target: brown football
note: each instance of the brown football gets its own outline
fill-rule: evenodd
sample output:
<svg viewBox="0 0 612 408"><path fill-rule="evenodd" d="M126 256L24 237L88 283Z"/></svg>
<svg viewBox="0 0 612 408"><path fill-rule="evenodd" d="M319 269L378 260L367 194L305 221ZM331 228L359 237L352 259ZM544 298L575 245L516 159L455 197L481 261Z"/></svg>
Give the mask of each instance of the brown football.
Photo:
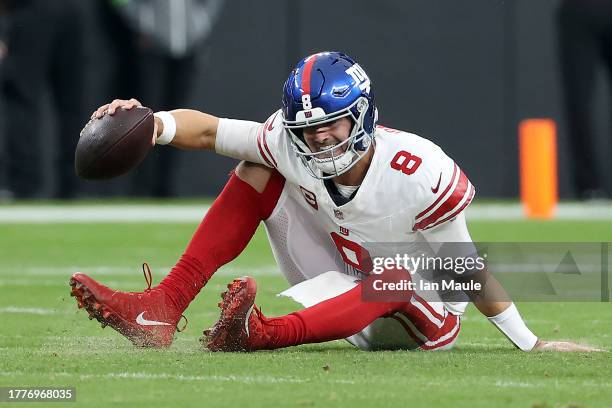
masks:
<svg viewBox="0 0 612 408"><path fill-rule="evenodd" d="M119 109L112 116L106 115L99 119L93 119L86 124L80 135L75 154L75 171L79 177L92 180L107 179L122 175L134 168L145 158L152 146L152 140L154 128L154 119L152 110L145 107L136 107L129 110Z"/></svg>

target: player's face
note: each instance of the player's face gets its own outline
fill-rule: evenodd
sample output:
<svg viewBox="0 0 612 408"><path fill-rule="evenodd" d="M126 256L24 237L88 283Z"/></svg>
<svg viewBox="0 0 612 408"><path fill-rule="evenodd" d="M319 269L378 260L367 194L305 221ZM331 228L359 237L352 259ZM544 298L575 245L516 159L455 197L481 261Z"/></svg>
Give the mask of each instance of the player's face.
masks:
<svg viewBox="0 0 612 408"><path fill-rule="evenodd" d="M304 138L308 146L313 153L328 151L329 153L317 155L318 159L324 159L333 156L337 157L342 155L348 147L348 143L335 149L333 147L346 140L349 136L351 129L351 120L345 117L317 126L307 127L303 129Z"/></svg>

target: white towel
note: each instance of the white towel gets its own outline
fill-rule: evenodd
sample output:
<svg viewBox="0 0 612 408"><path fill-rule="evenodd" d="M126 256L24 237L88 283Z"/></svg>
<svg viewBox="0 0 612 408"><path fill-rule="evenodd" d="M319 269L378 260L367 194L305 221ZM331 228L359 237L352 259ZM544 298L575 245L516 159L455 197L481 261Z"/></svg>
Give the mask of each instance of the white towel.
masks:
<svg viewBox="0 0 612 408"><path fill-rule="evenodd" d="M305 307L309 307L317 304L325 300L335 297L348 291L356 286L359 280L354 277L349 276L336 271L329 271L313 278L302 282L289 288L278 295L288 297L303 305Z"/></svg>

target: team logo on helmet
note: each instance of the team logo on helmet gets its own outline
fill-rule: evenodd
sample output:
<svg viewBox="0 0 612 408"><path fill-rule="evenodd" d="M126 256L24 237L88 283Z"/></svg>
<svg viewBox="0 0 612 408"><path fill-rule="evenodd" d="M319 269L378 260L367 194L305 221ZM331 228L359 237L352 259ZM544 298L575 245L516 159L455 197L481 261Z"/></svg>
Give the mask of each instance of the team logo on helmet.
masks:
<svg viewBox="0 0 612 408"><path fill-rule="evenodd" d="M369 78L365 72L359 64L355 64L346 70L345 72L351 76L355 81L358 85L360 89L368 93L370 93L371 82Z"/></svg>

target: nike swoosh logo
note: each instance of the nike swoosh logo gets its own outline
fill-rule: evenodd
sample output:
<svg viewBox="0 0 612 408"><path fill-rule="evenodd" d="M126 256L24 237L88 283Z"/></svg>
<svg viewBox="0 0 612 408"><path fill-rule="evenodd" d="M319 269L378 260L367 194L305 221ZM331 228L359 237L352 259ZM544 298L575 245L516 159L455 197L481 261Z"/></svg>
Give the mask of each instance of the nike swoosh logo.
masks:
<svg viewBox="0 0 612 408"><path fill-rule="evenodd" d="M244 323L247 336L248 337L250 336L249 325L249 320L254 308L254 305L252 305L248 311L246 315L245 323Z"/></svg>
<svg viewBox="0 0 612 408"><path fill-rule="evenodd" d="M278 115L278 112L277 112L273 119L270 122L267 128L267 131L272 131L274 129L273 124L275 120L277 115Z"/></svg>
<svg viewBox="0 0 612 408"><path fill-rule="evenodd" d="M440 186L442 174L442 172L441 172L436 186L431 188L432 193L436 194L438 191Z"/></svg>
<svg viewBox="0 0 612 408"><path fill-rule="evenodd" d="M143 316L145 312L141 312L136 318L136 323L143 326L170 326L171 324L164 322L149 320L145 319Z"/></svg>

